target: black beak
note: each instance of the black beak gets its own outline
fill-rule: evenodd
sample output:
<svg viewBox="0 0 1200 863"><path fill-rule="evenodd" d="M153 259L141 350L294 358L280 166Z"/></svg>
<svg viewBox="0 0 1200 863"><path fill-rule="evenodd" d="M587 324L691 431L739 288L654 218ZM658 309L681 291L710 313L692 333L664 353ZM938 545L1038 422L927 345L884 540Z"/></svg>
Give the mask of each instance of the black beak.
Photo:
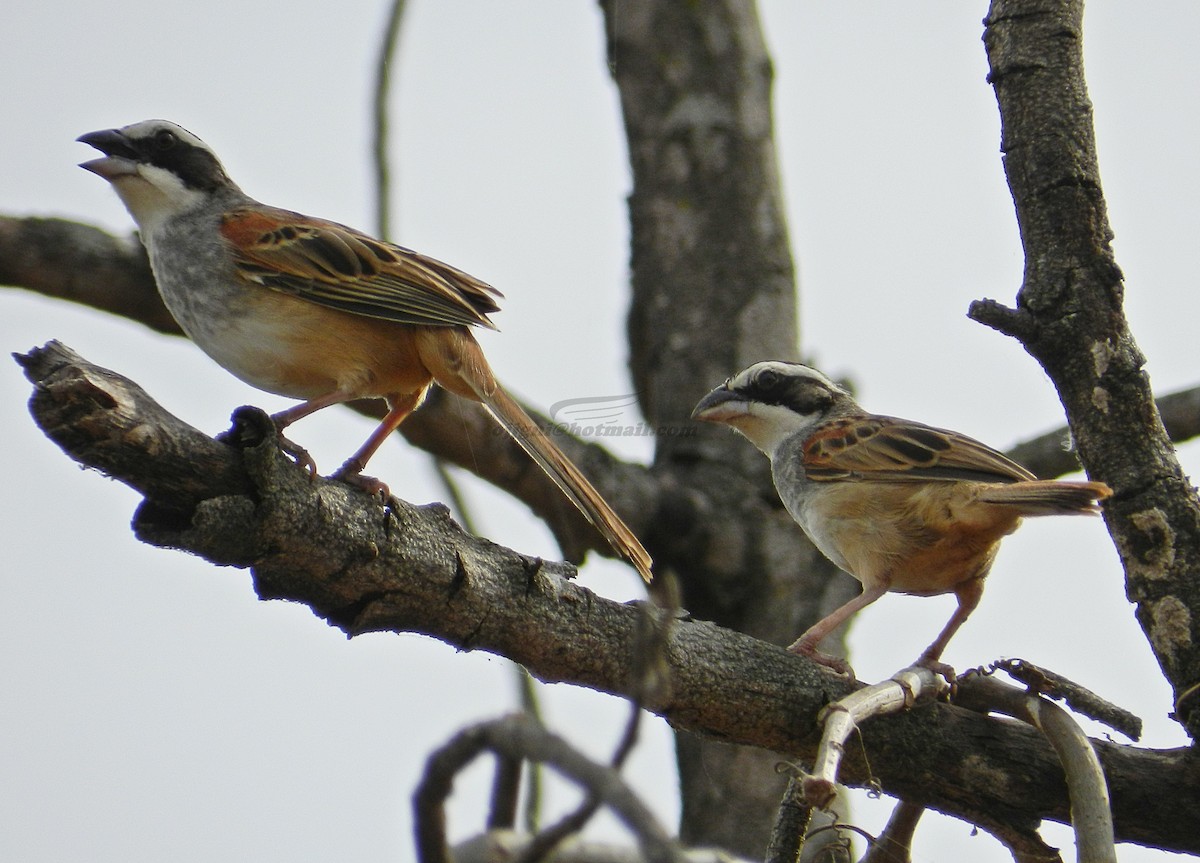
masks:
<svg viewBox="0 0 1200 863"><path fill-rule="evenodd" d="M81 167L111 182L130 176L136 176L139 157L138 152L117 128L86 133L75 140L89 145L103 153L104 157L81 163Z"/></svg>
<svg viewBox="0 0 1200 863"><path fill-rule="evenodd" d="M77 141L93 147L108 156L112 156L134 160L138 159L138 153L131 145L127 138L117 129L109 129L86 133L78 137Z"/></svg>
<svg viewBox="0 0 1200 863"><path fill-rule="evenodd" d="M693 410L690 418L701 421L720 422L732 417L745 414L744 404L745 399L726 385L716 388L703 397ZM732 403L743 403L738 405Z"/></svg>

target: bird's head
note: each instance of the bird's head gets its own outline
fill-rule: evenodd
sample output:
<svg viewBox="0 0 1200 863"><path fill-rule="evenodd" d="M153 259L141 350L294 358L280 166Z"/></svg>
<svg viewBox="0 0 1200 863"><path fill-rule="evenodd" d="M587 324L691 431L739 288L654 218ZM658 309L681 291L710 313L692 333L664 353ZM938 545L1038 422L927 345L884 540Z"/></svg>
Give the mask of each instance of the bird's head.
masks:
<svg viewBox="0 0 1200 863"><path fill-rule="evenodd" d="M203 204L219 191L236 188L213 151L205 143L182 127L165 120L148 120L120 128L96 131L80 136L77 140L97 149L105 155L80 165L111 183L143 233L152 230L161 220L189 211Z"/></svg>
<svg viewBox="0 0 1200 863"><path fill-rule="evenodd" d="M808 434L818 423L854 402L850 394L816 369L797 363L778 361L763 361L750 366L707 394L697 405L692 414L692 419L729 425L745 436L770 458L782 442L798 434Z"/></svg>

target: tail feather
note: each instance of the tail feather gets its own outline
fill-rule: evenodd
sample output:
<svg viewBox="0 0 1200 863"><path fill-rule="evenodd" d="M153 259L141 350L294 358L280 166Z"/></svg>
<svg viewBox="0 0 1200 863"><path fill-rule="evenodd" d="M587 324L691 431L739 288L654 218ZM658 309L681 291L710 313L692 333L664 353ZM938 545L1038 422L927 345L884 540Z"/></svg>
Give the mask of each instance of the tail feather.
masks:
<svg viewBox="0 0 1200 863"><path fill-rule="evenodd" d="M635 535L579 470L497 382L478 344L466 327L450 328L417 327L414 334L419 355L439 385L458 395L481 402L504 428L613 547L632 564L647 583L652 580L651 558Z"/></svg>
<svg viewBox="0 0 1200 863"><path fill-rule="evenodd" d="M498 387L481 401L502 426L555 483L564 494L615 549L635 567L646 583L651 583L651 558L634 534L579 470L542 430L504 390Z"/></svg>
<svg viewBox="0 0 1200 863"><path fill-rule="evenodd" d="M1067 482L1047 480L1039 480L1005 484L990 485L981 492L979 499L983 502L1013 506L1024 516L1033 516L1067 514L1093 514L1099 512L1100 507L1098 502L1111 496L1112 491L1106 484L1099 482Z"/></svg>

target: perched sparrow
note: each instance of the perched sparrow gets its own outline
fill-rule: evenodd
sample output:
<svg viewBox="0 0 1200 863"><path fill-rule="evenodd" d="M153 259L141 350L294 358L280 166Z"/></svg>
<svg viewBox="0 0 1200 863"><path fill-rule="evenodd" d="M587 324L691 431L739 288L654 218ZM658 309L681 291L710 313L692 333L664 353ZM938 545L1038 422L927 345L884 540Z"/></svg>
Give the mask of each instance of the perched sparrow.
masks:
<svg viewBox="0 0 1200 863"><path fill-rule="evenodd" d="M109 181L138 225L162 298L184 331L209 356L240 379L260 389L305 401L271 417L279 430L324 407L364 397L386 398L390 411L360 449L334 475L369 491L387 493L385 484L361 474L373 453L418 405L433 382L460 396L481 402L613 546L649 581L651 560L639 541L587 480L496 381L469 327L493 327L487 314L498 310L496 289L447 264L338 224L267 206L249 197L232 181L211 149L191 133L172 123L154 119L122 128L92 132L79 138L105 155L81 166ZM290 452L313 473L316 467L303 449L285 440Z"/></svg>
<svg viewBox="0 0 1200 863"><path fill-rule="evenodd" d="M1104 483L1039 481L1030 472L984 444L960 434L901 419L867 414L845 390L816 370L800 364L773 361L754 364L705 396L692 412L695 419L730 425L770 457L774 483L786 508L822 554L862 583L862 593L811 627L789 649L852 676L848 664L816 650L825 636L855 613L890 591L923 596L954 592L958 609L917 662L940 671L949 670L938 661L949 641L977 605L1001 539L1018 527L1023 516L1094 513L1111 492Z"/></svg>

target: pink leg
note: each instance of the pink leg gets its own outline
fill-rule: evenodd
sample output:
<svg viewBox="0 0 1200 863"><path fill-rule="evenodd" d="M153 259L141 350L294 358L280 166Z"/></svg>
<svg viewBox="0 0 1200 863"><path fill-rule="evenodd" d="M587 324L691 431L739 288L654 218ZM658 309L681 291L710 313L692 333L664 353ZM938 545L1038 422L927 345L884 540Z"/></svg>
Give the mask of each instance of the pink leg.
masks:
<svg viewBox="0 0 1200 863"><path fill-rule="evenodd" d="M283 430L295 422L326 407L347 401L353 397L342 391L334 392L309 400L272 415L271 418L279 435L281 449L296 460L297 464L306 470L312 479L317 476L317 465L306 450L283 435Z"/></svg>
<svg viewBox="0 0 1200 863"><path fill-rule="evenodd" d="M343 391L339 390L314 398L272 415L271 418L277 428L281 431L297 421L331 405L342 403L351 400L354 396Z"/></svg>
<svg viewBox="0 0 1200 863"><path fill-rule="evenodd" d="M942 654L951 639L978 605L982 595L984 583L984 578L973 578L957 586L955 593L959 604L952 616L934 641L925 650L918 659L916 664L926 667L946 678L952 684L955 676L953 668L939 661Z"/></svg>
<svg viewBox="0 0 1200 863"><path fill-rule="evenodd" d="M362 488L372 494L381 494L386 498L391 494L387 485L375 478L361 475L368 461L385 441L420 403L424 395L424 389L417 392L389 399L390 410L359 450L334 473L332 477Z"/></svg>
<svg viewBox="0 0 1200 863"><path fill-rule="evenodd" d="M834 611L812 626L787 649L791 652L806 656L821 664L854 678L854 673L848 663L841 659L819 652L817 648L821 642L830 632L843 623L856 612L876 601L887 592L887 586L877 586L864 589L862 593Z"/></svg>

